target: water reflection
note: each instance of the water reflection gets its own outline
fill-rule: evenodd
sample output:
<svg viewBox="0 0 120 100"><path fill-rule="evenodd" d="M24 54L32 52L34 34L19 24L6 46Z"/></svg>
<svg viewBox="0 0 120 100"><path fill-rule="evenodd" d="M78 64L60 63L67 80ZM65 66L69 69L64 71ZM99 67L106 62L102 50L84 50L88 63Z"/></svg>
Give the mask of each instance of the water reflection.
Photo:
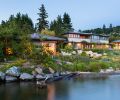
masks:
<svg viewBox="0 0 120 100"><path fill-rule="evenodd" d="M47 86L47 91L48 93L47 100L55 100L55 85L53 84L51 84Z"/></svg>
<svg viewBox="0 0 120 100"><path fill-rule="evenodd" d="M97 100L120 100L120 94L119 96L120 90L120 76L112 76L106 79L88 80L81 80L77 79L73 80L69 80L57 82L50 84L49 83L46 89L41 89L37 88L35 83L31 82L13 83L4 84L0 85L0 100Z"/></svg>
<svg viewBox="0 0 120 100"><path fill-rule="evenodd" d="M69 85L68 85L66 80L66 82L64 81L60 81L62 82L51 83L53 84L48 84L47 88L45 89L41 89L37 88L36 84L31 82L27 83L29 82L25 83L27 82L15 83L9 83L0 85L0 100L62 100L64 96L64 100L70 100L68 99L69 95L68 97L69 93Z"/></svg>

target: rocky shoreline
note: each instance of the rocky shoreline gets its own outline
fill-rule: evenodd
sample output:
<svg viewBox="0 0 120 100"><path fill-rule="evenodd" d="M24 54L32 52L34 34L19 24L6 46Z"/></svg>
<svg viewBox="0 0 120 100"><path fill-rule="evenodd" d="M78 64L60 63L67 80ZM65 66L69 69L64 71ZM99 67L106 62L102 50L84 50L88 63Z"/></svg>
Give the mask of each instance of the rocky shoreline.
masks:
<svg viewBox="0 0 120 100"><path fill-rule="evenodd" d="M120 71L118 69L118 71L102 72L69 72L55 73L45 74L40 72L40 73L35 74L21 73L19 67L13 67L11 68L4 73L2 72L0 72L0 81L1 83L16 82L27 81L25 82L30 81L41 81L46 79L47 77L47 82L51 82L59 80L72 78L75 77L83 79L94 78L104 78L109 76L110 75L120 75Z"/></svg>

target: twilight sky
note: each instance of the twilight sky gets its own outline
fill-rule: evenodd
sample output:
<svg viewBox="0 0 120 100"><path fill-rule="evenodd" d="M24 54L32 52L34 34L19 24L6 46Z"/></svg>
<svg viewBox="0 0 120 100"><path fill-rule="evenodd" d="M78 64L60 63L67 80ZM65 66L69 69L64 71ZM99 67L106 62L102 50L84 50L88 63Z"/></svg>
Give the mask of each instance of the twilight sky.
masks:
<svg viewBox="0 0 120 100"><path fill-rule="evenodd" d="M2 19L3 20L7 20L11 14L15 14L19 12L26 14L27 13L31 18L35 24L37 22L38 14L37 16L38 10L42 3L43 4L45 5L48 15L49 13L49 17L48 19L49 21L53 20L59 15L63 15L64 12L66 12L70 14L72 20L73 26L76 30L80 29L84 30L85 29L89 29L98 27L102 27L105 23L108 27L111 22L114 25L112 26L120 25L120 0L0 0L0 23Z"/></svg>

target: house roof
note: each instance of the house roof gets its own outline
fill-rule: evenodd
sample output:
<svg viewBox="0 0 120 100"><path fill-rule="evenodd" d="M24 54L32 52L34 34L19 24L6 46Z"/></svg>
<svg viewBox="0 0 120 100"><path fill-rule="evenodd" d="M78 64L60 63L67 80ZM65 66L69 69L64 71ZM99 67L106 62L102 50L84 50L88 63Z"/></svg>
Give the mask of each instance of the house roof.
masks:
<svg viewBox="0 0 120 100"><path fill-rule="evenodd" d="M78 32L66 32L68 33L64 33L64 35L67 34L73 34L86 35L93 35L105 37L109 37L109 35L100 34L92 33L86 33L80 32L82 33Z"/></svg>
<svg viewBox="0 0 120 100"><path fill-rule="evenodd" d="M113 41L113 43L115 43L120 42L120 40L117 40Z"/></svg>
<svg viewBox="0 0 120 100"><path fill-rule="evenodd" d="M33 39L37 40L40 39L48 40L53 41L64 41L66 39L62 38L61 38L53 36L46 35L37 33L32 33L34 34L31 34L30 38Z"/></svg>

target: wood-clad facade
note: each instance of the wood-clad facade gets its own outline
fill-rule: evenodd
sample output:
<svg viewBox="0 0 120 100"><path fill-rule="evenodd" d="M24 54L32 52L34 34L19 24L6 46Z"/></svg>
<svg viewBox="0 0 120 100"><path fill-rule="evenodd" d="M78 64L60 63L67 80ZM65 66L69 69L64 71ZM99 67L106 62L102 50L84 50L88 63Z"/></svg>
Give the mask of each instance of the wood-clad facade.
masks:
<svg viewBox="0 0 120 100"><path fill-rule="evenodd" d="M113 49L118 50L120 50L120 40L116 40L111 43L113 46L112 45Z"/></svg>
<svg viewBox="0 0 120 100"><path fill-rule="evenodd" d="M101 49L108 49L109 47L109 36L105 35L98 35L90 33L76 33L72 32L70 33L66 33L63 35L67 38L67 42L65 42L69 45L75 46L73 47L76 49L94 49L92 48Z"/></svg>
<svg viewBox="0 0 120 100"><path fill-rule="evenodd" d="M57 46L57 44L61 42L64 42L65 40L65 39L53 36L44 35L42 34L34 33L32 34L31 35L31 40L36 46L36 48L40 48L38 47L43 46L46 50L50 51L51 54L56 55L57 51L56 52Z"/></svg>

